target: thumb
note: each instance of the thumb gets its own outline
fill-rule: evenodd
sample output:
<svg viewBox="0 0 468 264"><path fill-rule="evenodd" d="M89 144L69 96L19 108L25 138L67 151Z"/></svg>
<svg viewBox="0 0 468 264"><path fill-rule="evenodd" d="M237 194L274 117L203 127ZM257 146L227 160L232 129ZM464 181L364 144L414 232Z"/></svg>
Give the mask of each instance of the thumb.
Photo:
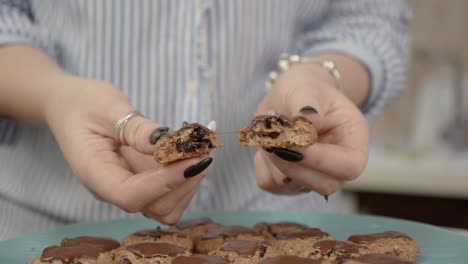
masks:
<svg viewBox="0 0 468 264"><path fill-rule="evenodd" d="M166 134L169 130L169 128L158 124L141 116L135 116L129 120L125 127L123 132L124 142L131 147L137 151L143 154L152 155L154 151L154 145L160 137Z"/></svg>

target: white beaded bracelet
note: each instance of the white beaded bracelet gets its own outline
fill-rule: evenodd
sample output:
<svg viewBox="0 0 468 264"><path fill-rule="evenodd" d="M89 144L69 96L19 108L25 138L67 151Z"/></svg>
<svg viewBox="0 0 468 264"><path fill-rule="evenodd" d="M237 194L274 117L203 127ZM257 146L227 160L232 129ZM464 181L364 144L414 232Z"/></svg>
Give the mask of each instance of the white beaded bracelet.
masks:
<svg viewBox="0 0 468 264"><path fill-rule="evenodd" d="M297 64L311 63L316 64L322 67L328 71L332 75L336 82L338 89L341 89L341 74L337 68L336 63L332 60L323 60L306 58L295 55L281 54L278 60L277 65L278 69L269 73L268 78L266 82L266 91L270 90L275 82L281 74L286 72L293 66Z"/></svg>

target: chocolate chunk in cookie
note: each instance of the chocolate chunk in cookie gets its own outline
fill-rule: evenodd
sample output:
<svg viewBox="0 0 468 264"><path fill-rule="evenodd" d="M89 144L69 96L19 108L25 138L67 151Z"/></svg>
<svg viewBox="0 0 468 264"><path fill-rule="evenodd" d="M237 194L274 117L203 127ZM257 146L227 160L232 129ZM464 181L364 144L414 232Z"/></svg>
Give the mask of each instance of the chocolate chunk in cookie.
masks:
<svg viewBox="0 0 468 264"><path fill-rule="evenodd" d="M238 135L241 144L248 146L270 148L276 147L279 148L286 148L305 147L317 142L317 133L314 127L310 121L304 117L288 118L284 116L268 115L256 116L250 126L241 129Z"/></svg>

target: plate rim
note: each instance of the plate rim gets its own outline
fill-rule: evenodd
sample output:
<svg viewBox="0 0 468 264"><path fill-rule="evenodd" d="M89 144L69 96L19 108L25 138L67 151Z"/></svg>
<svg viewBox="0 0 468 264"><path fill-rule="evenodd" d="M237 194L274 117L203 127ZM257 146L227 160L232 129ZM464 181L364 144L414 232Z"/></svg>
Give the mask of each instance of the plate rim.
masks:
<svg viewBox="0 0 468 264"><path fill-rule="evenodd" d="M288 210L254 210L256 211L248 210L212 210L208 211L185 212L181 219L202 217L199 214L206 214L210 215L217 214L238 214L247 215L245 214L258 215L259 213L276 214L288 213L297 214L307 214L320 215L329 217L338 216L343 216L359 218L376 219L383 219L387 221L395 221L413 225L417 225L447 233L454 236L464 239L468 242L468 236L455 232L455 231L438 226L426 223L410 220L392 217L376 215L366 214L339 213L323 212ZM78 223L61 225L46 230L30 232L22 235L5 240L0 241L0 246L16 240L20 240L32 236L44 234L51 232L58 232L62 229L76 228L78 226L94 225L115 223L125 221L129 221L141 219L147 219L142 216L134 215L135 216L125 217L107 220L89 221L85 221ZM159 222L154 220L158 225L169 226Z"/></svg>

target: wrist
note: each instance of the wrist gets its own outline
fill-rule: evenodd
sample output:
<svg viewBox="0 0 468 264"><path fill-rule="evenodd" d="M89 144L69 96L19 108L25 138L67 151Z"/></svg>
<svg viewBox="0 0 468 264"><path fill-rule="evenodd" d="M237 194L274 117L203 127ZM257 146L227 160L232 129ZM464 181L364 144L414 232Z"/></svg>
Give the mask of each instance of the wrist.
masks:
<svg viewBox="0 0 468 264"><path fill-rule="evenodd" d="M314 82L320 81L325 83L332 87L336 88L337 90L341 90L340 80L334 77L330 72L330 71L325 68L319 64L313 63L304 63L306 64L296 65L295 67L297 71L301 71L301 73L304 77L309 79Z"/></svg>
<svg viewBox="0 0 468 264"><path fill-rule="evenodd" d="M312 59L317 60L332 60L336 63L336 67L339 71L341 75L341 84L340 89L344 95L358 107L362 106L367 99L369 93L370 87L370 77L369 72L365 66L361 62L355 58L344 54L338 53L330 52L328 53L323 53L313 57Z"/></svg>
<svg viewBox="0 0 468 264"><path fill-rule="evenodd" d="M62 115L66 114L65 108L72 106L74 101L78 99L75 95L73 91L77 91L79 89L80 83L84 82L85 80L81 78L64 73L61 73L49 78L45 85L47 93L45 97L41 103L41 106L43 121L50 127L55 118L55 114L59 113Z"/></svg>

